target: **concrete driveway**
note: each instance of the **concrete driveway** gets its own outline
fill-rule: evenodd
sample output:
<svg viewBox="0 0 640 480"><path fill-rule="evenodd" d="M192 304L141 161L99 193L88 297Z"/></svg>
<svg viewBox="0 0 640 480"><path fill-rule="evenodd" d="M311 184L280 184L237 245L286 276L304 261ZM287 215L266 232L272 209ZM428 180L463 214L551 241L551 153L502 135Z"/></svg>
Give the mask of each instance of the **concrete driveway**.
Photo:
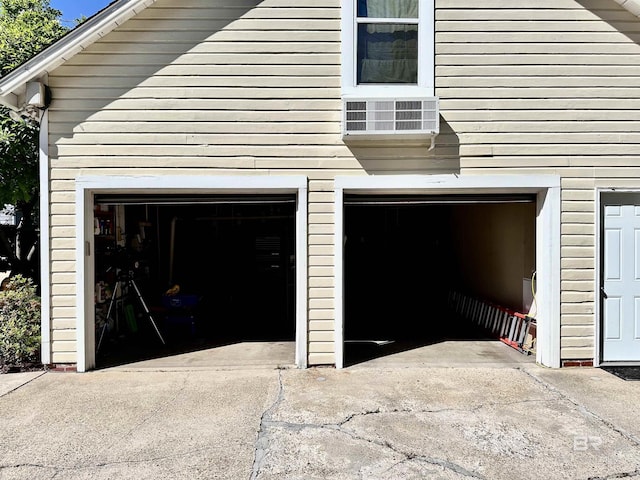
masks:
<svg viewBox="0 0 640 480"><path fill-rule="evenodd" d="M158 371L106 370L83 374L45 373L0 375L0 479L305 479L593 479L640 478L640 382L627 382L596 368L549 370L531 364L413 367L378 367L364 364L344 370L317 368L307 370L262 368Z"/></svg>

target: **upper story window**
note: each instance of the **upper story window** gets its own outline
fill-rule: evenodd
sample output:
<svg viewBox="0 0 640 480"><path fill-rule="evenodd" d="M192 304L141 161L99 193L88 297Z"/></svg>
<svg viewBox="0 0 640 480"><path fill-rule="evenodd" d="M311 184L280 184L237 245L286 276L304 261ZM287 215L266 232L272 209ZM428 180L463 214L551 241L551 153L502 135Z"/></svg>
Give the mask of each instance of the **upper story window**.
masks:
<svg viewBox="0 0 640 480"><path fill-rule="evenodd" d="M434 63L433 59L434 43L433 0L344 0L342 14L343 68L343 95L419 95L432 96L434 88Z"/></svg>

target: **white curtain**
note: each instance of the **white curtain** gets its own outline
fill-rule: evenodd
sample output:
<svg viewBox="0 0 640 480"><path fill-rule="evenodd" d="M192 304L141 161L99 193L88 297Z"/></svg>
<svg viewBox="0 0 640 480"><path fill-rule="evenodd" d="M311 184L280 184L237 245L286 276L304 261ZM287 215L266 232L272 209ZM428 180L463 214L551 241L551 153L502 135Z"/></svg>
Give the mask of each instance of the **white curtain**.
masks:
<svg viewBox="0 0 640 480"><path fill-rule="evenodd" d="M417 78L417 70L418 64L417 60L403 59L405 60L372 60L366 59L362 61L360 82L365 83L415 83Z"/></svg>
<svg viewBox="0 0 640 480"><path fill-rule="evenodd" d="M418 18L419 14L418 7L418 0L367 0L366 3L367 17L376 18Z"/></svg>
<svg viewBox="0 0 640 480"><path fill-rule="evenodd" d="M417 27L413 25L401 24L360 24L362 38L358 48L362 48L363 56L361 57L359 81L363 83L417 83L418 53Z"/></svg>

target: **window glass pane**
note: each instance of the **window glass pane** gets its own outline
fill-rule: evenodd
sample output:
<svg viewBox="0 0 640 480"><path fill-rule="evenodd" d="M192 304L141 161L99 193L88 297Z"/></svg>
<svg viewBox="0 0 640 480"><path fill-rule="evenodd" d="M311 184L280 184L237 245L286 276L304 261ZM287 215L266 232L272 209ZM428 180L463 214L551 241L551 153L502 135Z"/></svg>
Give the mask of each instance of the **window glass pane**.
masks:
<svg viewBox="0 0 640 480"><path fill-rule="evenodd" d="M418 7L419 0L357 0L357 17L385 18L413 18L417 19L419 14Z"/></svg>
<svg viewBox="0 0 640 480"><path fill-rule="evenodd" d="M391 24L358 24L357 54L357 84L371 83L390 84L417 84L418 58L418 25Z"/></svg>

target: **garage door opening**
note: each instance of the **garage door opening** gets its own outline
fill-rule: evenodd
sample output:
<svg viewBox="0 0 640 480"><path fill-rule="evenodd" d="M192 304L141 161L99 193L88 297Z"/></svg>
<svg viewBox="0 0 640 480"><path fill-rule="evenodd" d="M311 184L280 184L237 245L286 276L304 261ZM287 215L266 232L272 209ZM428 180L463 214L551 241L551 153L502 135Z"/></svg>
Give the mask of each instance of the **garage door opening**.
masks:
<svg viewBox="0 0 640 480"><path fill-rule="evenodd" d="M269 355L273 364L294 364L296 328L296 196L292 194L242 195L121 195L101 194L94 198L94 228L96 364L98 368L190 352L214 349L238 356L237 362L246 362L252 354L262 359ZM227 348L233 345L239 346L234 351ZM234 363L228 357L223 364Z"/></svg>
<svg viewBox="0 0 640 480"><path fill-rule="evenodd" d="M493 340L483 328L459 318L450 310L447 302L450 292L456 291L521 312L531 307L530 282L536 267L536 195L367 195L345 194L344 200L344 365L350 365L375 358L452 340L486 339Z"/></svg>

